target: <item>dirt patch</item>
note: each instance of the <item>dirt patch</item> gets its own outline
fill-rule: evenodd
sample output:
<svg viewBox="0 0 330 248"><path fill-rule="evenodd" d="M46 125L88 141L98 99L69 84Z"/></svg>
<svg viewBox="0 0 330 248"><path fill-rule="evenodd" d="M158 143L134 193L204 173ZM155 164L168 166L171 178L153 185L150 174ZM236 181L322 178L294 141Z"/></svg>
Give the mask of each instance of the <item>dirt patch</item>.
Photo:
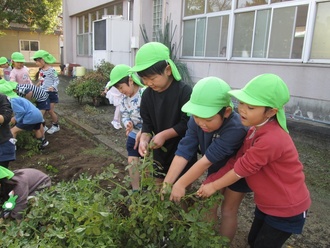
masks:
<svg viewBox="0 0 330 248"><path fill-rule="evenodd" d="M96 108L87 101L80 105L73 99L65 95L65 87L69 84L69 79L61 77L60 102L56 108L60 114L61 128L60 132L46 136L50 143L42 154L27 158L25 150L17 150L17 160L10 165L11 169L26 167L37 168L52 175L53 181L69 180L77 178L81 173L96 174L112 163L121 171L118 178L122 178L127 174L124 170L126 165L125 154L125 138L124 130L115 130L110 123L113 117L114 108L110 105L104 104ZM330 218L328 214L330 201L329 193L330 185L329 173L330 167L330 129L319 125L312 125L294 121L289 123L289 130L297 147L307 175L306 180L311 192L313 202L308 214L303 235L293 235L286 243L284 247L299 248L324 248L329 247L330 241L329 228ZM246 242L249 229L252 222L254 209L253 194L247 194L240 208L238 231L231 248L241 248L248 247ZM98 131L94 133L84 131L71 123L69 119L73 119L77 122ZM102 140L111 142L109 147L103 144ZM121 153L114 152L121 148Z"/></svg>

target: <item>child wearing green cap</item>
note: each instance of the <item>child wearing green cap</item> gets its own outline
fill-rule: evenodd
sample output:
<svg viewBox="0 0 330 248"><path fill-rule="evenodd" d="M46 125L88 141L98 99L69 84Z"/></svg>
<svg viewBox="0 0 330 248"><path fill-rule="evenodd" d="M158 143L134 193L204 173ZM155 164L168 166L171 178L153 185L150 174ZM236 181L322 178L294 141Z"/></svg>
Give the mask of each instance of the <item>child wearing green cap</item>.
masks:
<svg viewBox="0 0 330 248"><path fill-rule="evenodd" d="M58 92L58 88L59 80L58 75L56 71L50 64L55 63L56 61L55 57L48 52L44 50L38 50L32 57L36 63L36 65L40 68L39 73L39 81L35 86L39 86L48 93L50 102L50 108L47 112L50 116L52 120L52 126L48 130L47 126L43 127L48 134L53 134L59 131L60 127L58 123L58 117L55 111L55 106L59 101Z"/></svg>
<svg viewBox="0 0 330 248"><path fill-rule="evenodd" d="M12 68L9 63L6 57L0 57L0 66L2 69L3 73L3 77L6 81L10 81L10 73L12 70Z"/></svg>
<svg viewBox="0 0 330 248"><path fill-rule="evenodd" d="M2 94L0 94L0 164L5 167L8 168L10 161L12 161L16 159L15 143L16 141L13 137L13 136L10 130L10 126L9 124L11 120L13 112L11 108L10 103L6 95Z"/></svg>
<svg viewBox="0 0 330 248"><path fill-rule="evenodd" d="M131 181L132 190L135 191L139 190L139 172L137 167L139 160L140 156L137 148L141 132L140 131L142 127L142 119L140 115L140 106L142 94L145 88L138 78L134 73L130 73L129 70L131 69L128 65L120 64L115 66L112 70L110 74L110 80L109 87L113 86L118 89L120 93L124 95L121 101L120 106L121 120L125 128L127 138L126 147L128 154L128 169Z"/></svg>
<svg viewBox="0 0 330 248"><path fill-rule="evenodd" d="M19 52L13 52L11 56L13 67L12 71L10 73L10 81L16 82L19 84L32 84L32 82L29 73L29 69L23 64L26 62L23 54Z"/></svg>
<svg viewBox="0 0 330 248"><path fill-rule="evenodd" d="M238 114L233 111L233 106L228 91L232 89L226 82L216 77L206 77L197 82L194 87L189 101L182 107L182 111L191 115L188 125L188 129L184 137L180 142L169 170L164 180L163 188L166 193L168 186L174 183L169 200L179 202L184 195L186 188L201 176L206 170L209 175L217 171L224 166L228 159L234 155L241 146L247 132L247 128L242 125ZM244 178L223 190L224 200L221 206L221 216L220 235L233 239L237 228L237 215L239 206L246 192L250 192ZM177 180L177 179L186 166L191 157L195 154L199 148L202 156L188 171ZM214 206L211 218L216 224L218 222L217 213L218 206Z"/></svg>
<svg viewBox="0 0 330 248"><path fill-rule="evenodd" d="M10 102L14 115L14 117L12 117L10 122L13 126L10 131L15 139L18 133L24 130L28 131L32 131L35 133L35 137L41 142L39 148L42 149L50 143L45 139L42 125L43 121L43 117L41 113L38 108L28 100L22 97L18 96L14 90L16 90L17 84L16 82L9 82L2 79L0 82L0 93L5 94L8 98Z"/></svg>
<svg viewBox="0 0 330 248"><path fill-rule="evenodd" d="M299 160L298 152L288 132L284 108L290 97L288 88L281 78L273 74L263 74L253 78L243 89L230 91L228 93L239 100L238 110L241 117L242 125L250 127L243 145L234 158L230 159L226 165L217 172L209 176L197 192L199 196L206 197L244 177L254 193L254 199L256 206L254 219L249 233L248 240L250 247L256 248L271 247L281 247L290 236L294 233L298 234L302 232L308 208L311 204L310 194L305 183L305 177L303 171L303 166Z"/></svg>
<svg viewBox="0 0 330 248"><path fill-rule="evenodd" d="M135 66L129 71L136 72L141 77L143 82L147 87L143 94L141 101L140 113L143 121L141 138L139 145L139 152L142 157L148 154L148 149L153 149L153 156L155 168L154 176L157 183L162 183L172 161L179 142L184 135L187 129L187 124L189 117L181 111L181 107L188 101L191 93L191 87L181 81L181 76L175 64L170 58L169 49L163 44L156 42L150 42L143 45L137 52L135 59ZM197 155L190 161L190 165L196 161Z"/></svg>
<svg viewBox="0 0 330 248"><path fill-rule="evenodd" d="M8 218L10 217L19 221L22 219L23 215L22 215L27 206L28 201L28 197L35 196L37 192L50 187L51 185L51 181L50 177L41 171L33 168L28 168L20 169L13 171L7 169L0 165L0 197L2 204L3 202L2 208L3 210L0 218Z"/></svg>

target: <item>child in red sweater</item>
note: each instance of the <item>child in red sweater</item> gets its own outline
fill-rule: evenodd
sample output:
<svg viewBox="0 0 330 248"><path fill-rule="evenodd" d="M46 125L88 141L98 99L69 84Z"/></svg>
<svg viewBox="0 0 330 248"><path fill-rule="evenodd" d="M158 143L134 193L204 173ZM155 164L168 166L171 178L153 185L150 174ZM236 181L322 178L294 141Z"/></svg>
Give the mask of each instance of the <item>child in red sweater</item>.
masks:
<svg viewBox="0 0 330 248"><path fill-rule="evenodd" d="M239 103L238 110L243 125L251 127L243 144L236 156L229 160L226 165L217 172L209 176L197 192L200 197L208 197L217 191L237 181L241 178L245 178L249 186L254 193L254 199L256 206L255 215L248 238L250 248L280 248L293 233L301 234L307 211L311 203L310 195L306 185L303 170L303 166L299 160L296 148L288 132L285 114L283 107L289 100L290 96L286 84L277 76L273 74L263 74L251 80L243 89L229 91L229 94L238 99Z"/></svg>

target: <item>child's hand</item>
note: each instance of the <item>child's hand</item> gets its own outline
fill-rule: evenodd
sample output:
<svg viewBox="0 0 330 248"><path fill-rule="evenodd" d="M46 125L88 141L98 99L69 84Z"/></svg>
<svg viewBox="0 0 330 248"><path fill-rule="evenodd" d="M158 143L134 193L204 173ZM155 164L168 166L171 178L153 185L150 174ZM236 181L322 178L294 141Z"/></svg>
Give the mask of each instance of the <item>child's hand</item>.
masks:
<svg viewBox="0 0 330 248"><path fill-rule="evenodd" d="M152 146L149 148L153 149L157 149L162 147L166 140L161 134L162 133L160 133L156 134L152 139L151 142Z"/></svg>
<svg viewBox="0 0 330 248"><path fill-rule="evenodd" d="M137 149L141 138L141 129L136 135L134 149Z"/></svg>
<svg viewBox="0 0 330 248"><path fill-rule="evenodd" d="M213 184L213 182L211 182L207 184L202 184L198 191L196 192L199 197L201 197L205 198L210 196L216 192L216 190Z"/></svg>
<svg viewBox="0 0 330 248"><path fill-rule="evenodd" d="M172 188L171 197L170 195L170 200L176 202L180 202L181 198L185 196L186 191L185 187L183 187L180 185L176 183L175 183Z"/></svg>
<svg viewBox="0 0 330 248"><path fill-rule="evenodd" d="M133 123L130 121L129 121L126 126L126 136L128 136L128 135L133 129Z"/></svg>

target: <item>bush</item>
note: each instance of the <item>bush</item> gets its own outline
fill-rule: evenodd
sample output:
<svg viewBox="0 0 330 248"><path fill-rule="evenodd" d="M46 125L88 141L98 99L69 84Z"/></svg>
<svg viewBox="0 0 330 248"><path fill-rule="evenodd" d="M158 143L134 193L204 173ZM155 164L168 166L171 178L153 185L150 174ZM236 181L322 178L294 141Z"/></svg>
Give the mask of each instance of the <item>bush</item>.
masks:
<svg viewBox="0 0 330 248"><path fill-rule="evenodd" d="M8 247L137 247L225 247L228 240L218 235L213 229L213 224L204 221L205 214L213 207L215 202L220 203L221 195L215 195L208 199L204 200L196 198L193 194L188 194L185 198L189 205L188 211L184 211L180 205L167 200L160 200L159 191L153 180L144 176L146 171L151 171L150 162L143 161L140 166L141 172L141 183L144 187L143 191L133 193L129 188L130 183L127 177L120 185L115 175L119 172L112 164L102 173L94 177L86 175L81 175L78 181L62 182L39 194L30 202L23 221L19 224L5 220L0 226L0 241Z"/></svg>
<svg viewBox="0 0 330 248"><path fill-rule="evenodd" d="M66 89L66 93L70 96L75 97L80 104L84 100L82 99L87 98L93 101L94 105L96 105L96 100L100 101L101 97L101 92L103 91L106 84L109 80L109 75L114 66L114 65L108 62L102 61L95 71L87 72L84 76L76 78L71 81Z"/></svg>

